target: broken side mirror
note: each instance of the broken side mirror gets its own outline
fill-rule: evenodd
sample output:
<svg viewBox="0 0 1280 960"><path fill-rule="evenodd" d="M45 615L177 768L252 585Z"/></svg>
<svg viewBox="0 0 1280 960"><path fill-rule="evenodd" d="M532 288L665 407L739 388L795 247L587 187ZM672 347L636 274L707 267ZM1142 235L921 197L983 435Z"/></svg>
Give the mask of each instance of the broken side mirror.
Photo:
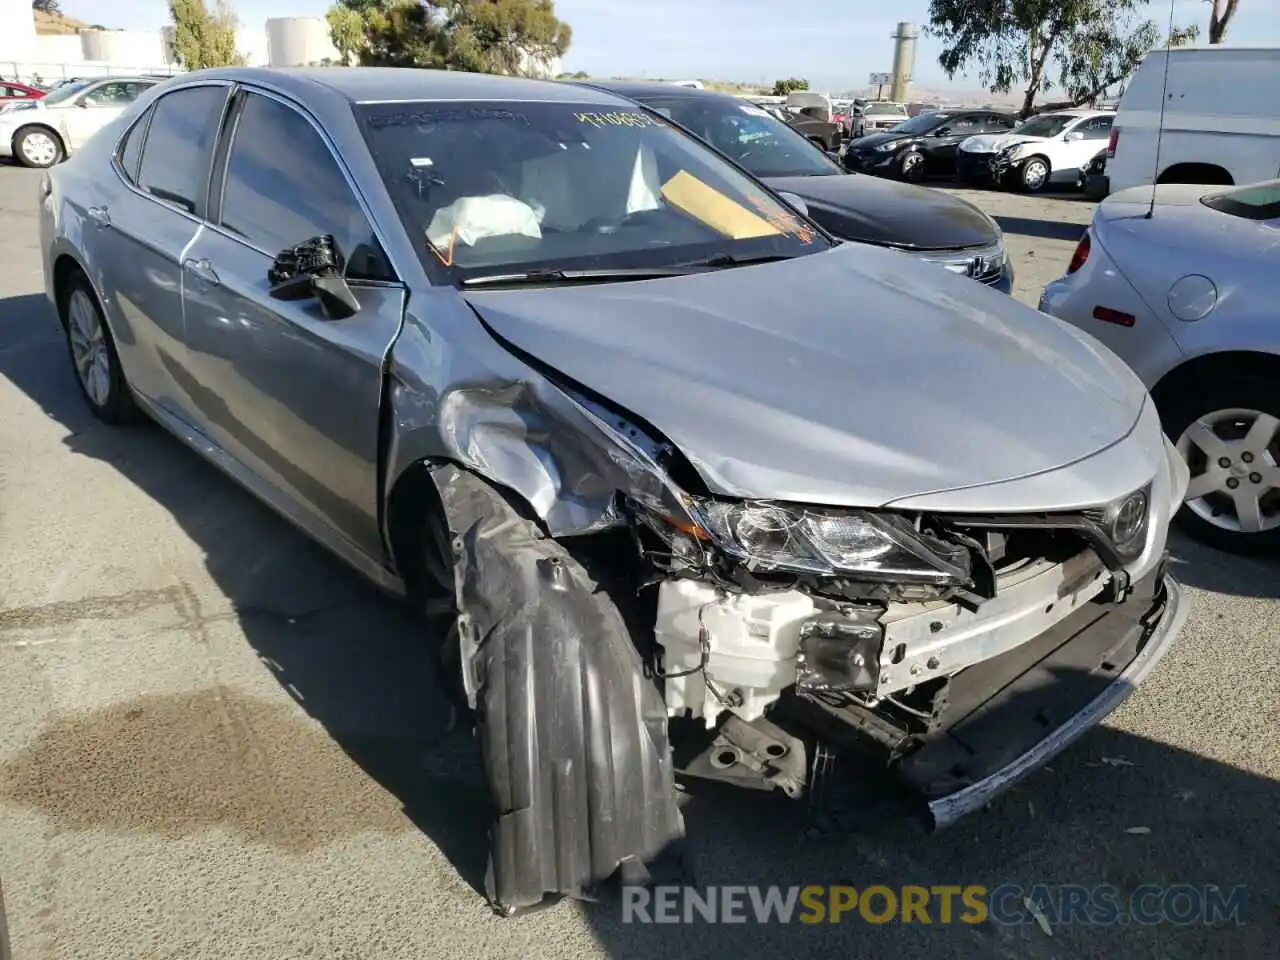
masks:
<svg viewBox="0 0 1280 960"><path fill-rule="evenodd" d="M807 203L799 196L793 193L787 192L778 192L778 196L797 212L807 218L809 214Z"/></svg>
<svg viewBox="0 0 1280 960"><path fill-rule="evenodd" d="M269 293L273 298L286 301L317 298L326 317L331 320L345 319L357 313L362 307L344 277L345 262L331 234L310 239L278 254L268 272Z"/></svg>

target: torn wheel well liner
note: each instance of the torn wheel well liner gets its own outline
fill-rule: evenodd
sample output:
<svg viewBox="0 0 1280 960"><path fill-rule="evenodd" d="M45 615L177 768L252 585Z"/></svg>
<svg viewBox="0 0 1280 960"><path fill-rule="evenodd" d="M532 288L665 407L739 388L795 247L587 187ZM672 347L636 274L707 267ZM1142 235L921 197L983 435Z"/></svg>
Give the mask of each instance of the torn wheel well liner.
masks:
<svg viewBox="0 0 1280 960"><path fill-rule="evenodd" d="M676 802L665 705L655 683L648 677L624 619L584 562L519 512L499 489L471 472L447 464L432 472L453 537L462 665L470 680L484 761L497 813L492 829L487 893L504 913L537 905L548 895L586 895L600 883L670 855L683 837L683 823Z"/></svg>

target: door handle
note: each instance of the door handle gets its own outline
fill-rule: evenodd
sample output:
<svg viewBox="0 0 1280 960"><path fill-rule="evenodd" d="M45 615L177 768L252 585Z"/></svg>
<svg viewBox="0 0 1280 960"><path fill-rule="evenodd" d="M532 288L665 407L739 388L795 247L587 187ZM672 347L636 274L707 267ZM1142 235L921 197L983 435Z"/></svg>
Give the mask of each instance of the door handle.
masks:
<svg viewBox="0 0 1280 960"><path fill-rule="evenodd" d="M111 222L110 216L107 208L103 206L88 207L86 212L88 216L98 228L105 228L110 226Z"/></svg>
<svg viewBox="0 0 1280 960"><path fill-rule="evenodd" d="M188 258L183 263L183 269L194 277L210 285L218 285L220 280L210 261L206 258L196 259Z"/></svg>

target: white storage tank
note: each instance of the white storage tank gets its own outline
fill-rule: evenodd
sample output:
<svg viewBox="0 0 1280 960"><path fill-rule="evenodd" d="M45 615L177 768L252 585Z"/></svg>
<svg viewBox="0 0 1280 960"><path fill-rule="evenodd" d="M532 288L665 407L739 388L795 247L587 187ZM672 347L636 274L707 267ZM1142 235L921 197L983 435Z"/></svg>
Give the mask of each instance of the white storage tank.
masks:
<svg viewBox="0 0 1280 960"><path fill-rule="evenodd" d="M80 32L84 60L123 66L149 66L165 62L162 38L160 31L137 31L88 29Z"/></svg>
<svg viewBox="0 0 1280 960"><path fill-rule="evenodd" d="M268 62L271 67L305 66L325 61L338 62L341 57L332 42L330 28L326 20L319 17L279 17L268 19L266 25Z"/></svg>

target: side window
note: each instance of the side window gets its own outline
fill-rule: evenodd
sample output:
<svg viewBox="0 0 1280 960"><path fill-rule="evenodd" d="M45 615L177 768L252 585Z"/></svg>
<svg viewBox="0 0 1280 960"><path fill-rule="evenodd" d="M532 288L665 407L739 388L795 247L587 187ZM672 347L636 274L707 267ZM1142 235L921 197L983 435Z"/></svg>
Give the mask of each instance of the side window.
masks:
<svg viewBox="0 0 1280 960"><path fill-rule="evenodd" d="M348 278L382 280L394 278L364 213L324 140L298 111L266 96L246 95L228 155L221 207L220 226L271 255L318 236L333 235L338 251L346 258Z"/></svg>
<svg viewBox="0 0 1280 960"><path fill-rule="evenodd" d="M211 156L227 88L222 86L206 86L179 90L161 97L152 108L152 117L142 157L138 183L141 188L159 199L196 215L203 212L207 178Z"/></svg>
<svg viewBox="0 0 1280 960"><path fill-rule="evenodd" d="M138 171L148 123L152 111L148 110L139 118L133 124L126 133L119 146L117 156L120 164L130 182L137 183Z"/></svg>
<svg viewBox="0 0 1280 960"><path fill-rule="evenodd" d="M1114 120L1113 116L1108 115L1093 118L1088 121L1080 128L1086 140L1108 140Z"/></svg>
<svg viewBox="0 0 1280 960"><path fill-rule="evenodd" d="M993 115L988 117L985 126L987 130L995 132L1005 131L1013 129L1016 124L1015 119L1011 117L1002 115Z"/></svg>
<svg viewBox="0 0 1280 960"><path fill-rule="evenodd" d="M948 125L952 134L972 134L977 132L979 125L977 118L972 116L962 116L956 118Z"/></svg>

